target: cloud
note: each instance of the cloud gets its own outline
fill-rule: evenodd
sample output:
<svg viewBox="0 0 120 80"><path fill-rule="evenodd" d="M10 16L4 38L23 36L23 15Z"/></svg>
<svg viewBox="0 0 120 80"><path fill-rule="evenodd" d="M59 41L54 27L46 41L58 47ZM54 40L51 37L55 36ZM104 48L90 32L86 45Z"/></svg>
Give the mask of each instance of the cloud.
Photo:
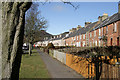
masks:
<svg viewBox="0 0 120 80"><path fill-rule="evenodd" d="M55 7L54 5L52 9L55 11L61 12L65 10L65 7L62 5L55 5Z"/></svg>

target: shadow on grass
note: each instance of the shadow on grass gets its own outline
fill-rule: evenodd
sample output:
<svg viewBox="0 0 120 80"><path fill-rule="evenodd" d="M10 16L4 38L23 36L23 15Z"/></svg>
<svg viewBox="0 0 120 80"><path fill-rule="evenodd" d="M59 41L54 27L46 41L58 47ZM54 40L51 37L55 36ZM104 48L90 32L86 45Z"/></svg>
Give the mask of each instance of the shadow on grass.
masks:
<svg viewBox="0 0 120 80"><path fill-rule="evenodd" d="M37 55L37 51L34 49L33 48L31 55L32 56L37 56L36 53ZM22 56L23 55L29 55L29 50L23 50Z"/></svg>

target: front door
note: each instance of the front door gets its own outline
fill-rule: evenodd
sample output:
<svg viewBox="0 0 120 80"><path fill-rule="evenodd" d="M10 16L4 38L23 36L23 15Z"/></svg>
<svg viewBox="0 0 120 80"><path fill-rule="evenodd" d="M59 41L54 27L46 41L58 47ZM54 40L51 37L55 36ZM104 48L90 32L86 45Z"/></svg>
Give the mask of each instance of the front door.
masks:
<svg viewBox="0 0 120 80"><path fill-rule="evenodd" d="M111 43L110 43L112 47L112 41L113 41L111 37Z"/></svg>
<svg viewBox="0 0 120 80"><path fill-rule="evenodd" d="M119 37L117 37L117 46L119 46Z"/></svg>

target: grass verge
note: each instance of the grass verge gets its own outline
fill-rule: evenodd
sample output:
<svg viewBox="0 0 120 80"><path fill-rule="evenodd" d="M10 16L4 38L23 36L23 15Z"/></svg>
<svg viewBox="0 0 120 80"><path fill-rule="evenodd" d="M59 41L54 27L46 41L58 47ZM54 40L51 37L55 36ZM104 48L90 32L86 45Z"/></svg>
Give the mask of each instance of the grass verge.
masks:
<svg viewBox="0 0 120 80"><path fill-rule="evenodd" d="M50 78L50 76L46 68L44 63L41 58L38 52L34 49L32 52L33 52L32 56L29 56L29 54L23 54L22 57L21 65L20 72L19 74L20 78Z"/></svg>

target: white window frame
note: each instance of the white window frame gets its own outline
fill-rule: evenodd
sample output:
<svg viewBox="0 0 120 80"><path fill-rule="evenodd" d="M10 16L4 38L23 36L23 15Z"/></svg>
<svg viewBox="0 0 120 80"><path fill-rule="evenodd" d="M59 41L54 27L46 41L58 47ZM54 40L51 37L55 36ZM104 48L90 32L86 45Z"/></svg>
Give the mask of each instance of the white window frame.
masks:
<svg viewBox="0 0 120 80"><path fill-rule="evenodd" d="M114 23L114 32L117 32L117 23Z"/></svg>
<svg viewBox="0 0 120 80"><path fill-rule="evenodd" d="M74 38L74 41L76 41L76 35Z"/></svg>
<svg viewBox="0 0 120 80"><path fill-rule="evenodd" d="M92 42L90 42L90 47L92 47Z"/></svg>
<svg viewBox="0 0 120 80"><path fill-rule="evenodd" d="M79 47L79 42L77 42L77 47Z"/></svg>
<svg viewBox="0 0 120 80"><path fill-rule="evenodd" d="M94 37L96 37L96 29L94 32Z"/></svg>
<svg viewBox="0 0 120 80"><path fill-rule="evenodd" d="M101 46L101 41L99 39L99 46Z"/></svg>
<svg viewBox="0 0 120 80"><path fill-rule="evenodd" d="M72 42L74 40L72 36Z"/></svg>
<svg viewBox="0 0 120 80"><path fill-rule="evenodd" d="M79 47L81 47L81 42L79 42Z"/></svg>
<svg viewBox="0 0 120 80"><path fill-rule="evenodd" d="M81 34L80 36L80 41L81 39Z"/></svg>
<svg viewBox="0 0 120 80"><path fill-rule="evenodd" d="M83 39L85 39L85 34L83 34Z"/></svg>
<svg viewBox="0 0 120 80"><path fill-rule="evenodd" d="M78 37L77 35L77 39L78 41Z"/></svg>
<svg viewBox="0 0 120 80"><path fill-rule="evenodd" d="M62 36L61 34L60 37Z"/></svg>
<svg viewBox="0 0 120 80"><path fill-rule="evenodd" d="M97 41L96 39L95 44L97 47Z"/></svg>
<svg viewBox="0 0 120 80"><path fill-rule="evenodd" d="M83 47L85 47L85 41L83 41Z"/></svg>
<svg viewBox="0 0 120 80"><path fill-rule="evenodd" d="M99 29L99 37L101 34L101 29Z"/></svg>
<svg viewBox="0 0 120 80"><path fill-rule="evenodd" d="M92 36L92 32L90 32L90 39Z"/></svg>

